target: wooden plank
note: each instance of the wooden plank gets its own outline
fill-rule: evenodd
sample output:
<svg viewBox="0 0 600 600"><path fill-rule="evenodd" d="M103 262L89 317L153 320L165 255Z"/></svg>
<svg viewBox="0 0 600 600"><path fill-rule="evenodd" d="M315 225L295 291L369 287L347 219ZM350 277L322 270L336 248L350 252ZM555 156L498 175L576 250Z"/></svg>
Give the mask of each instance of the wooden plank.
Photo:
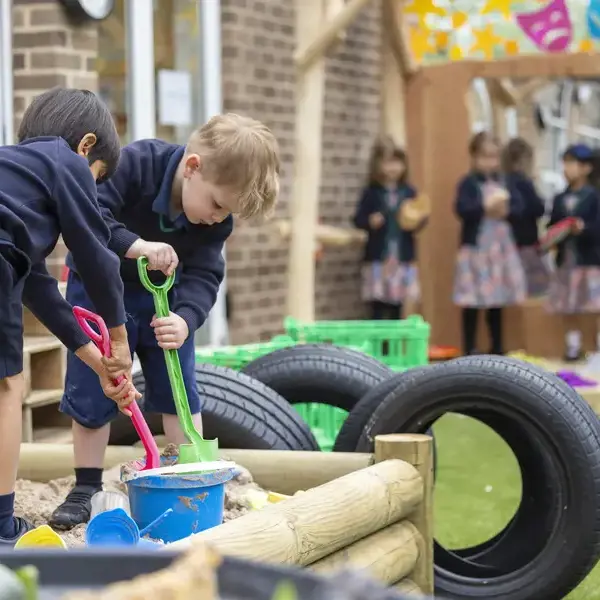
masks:
<svg viewBox="0 0 600 600"><path fill-rule="evenodd" d="M33 433L33 442L40 444L72 444L73 440L72 431L70 427L45 427L43 428L36 428Z"/></svg>
<svg viewBox="0 0 600 600"><path fill-rule="evenodd" d="M297 11L301 13L305 10L314 10L314 16L316 20L315 26L311 32L301 31L302 39L298 38L298 49L295 56L295 63L300 72L306 72L319 61L323 59L326 52L336 40L341 32L345 30L356 18L362 9L366 7L372 0L348 0L338 12L323 24L323 6L320 0L316 3L312 0L300 0L297 4Z"/></svg>
<svg viewBox="0 0 600 600"><path fill-rule="evenodd" d="M33 390L23 401L23 405L33 408L44 406L57 403L61 400L63 393L63 388L39 390Z"/></svg>

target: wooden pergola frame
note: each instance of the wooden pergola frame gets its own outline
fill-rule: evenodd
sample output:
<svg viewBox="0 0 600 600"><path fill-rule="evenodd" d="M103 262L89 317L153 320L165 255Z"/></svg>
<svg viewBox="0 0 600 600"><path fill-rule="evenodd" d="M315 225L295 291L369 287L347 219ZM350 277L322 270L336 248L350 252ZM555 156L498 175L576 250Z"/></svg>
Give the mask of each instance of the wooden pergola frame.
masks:
<svg viewBox="0 0 600 600"><path fill-rule="evenodd" d="M321 178L322 121L325 80L325 55L371 0L297 0L296 5L296 44L295 63L297 70L296 126L295 131L296 148L291 210L287 314L303 321L313 321L315 316L315 276L314 249L318 234L318 207ZM404 95L405 78L416 71L406 40L402 10L404 0L383 0L384 49L383 56L384 61L382 98L383 104L382 129L400 142L405 140Z"/></svg>
<svg viewBox="0 0 600 600"><path fill-rule="evenodd" d="M471 115L466 100L473 80L480 77L486 81L492 105L492 126L499 137L505 137L504 108L525 102L549 80L561 78L600 78L600 61L598 55L584 53L522 56L490 61L466 60L416 67L408 46L403 11L404 0L381 0L383 24L382 131L393 136L396 141L410 147L411 172L416 184L432 198L433 210L428 226L419 237L419 262L422 273L422 296L421 311L432 327L432 343L460 345L460 317L451 300L459 227L452 208L456 183L468 169L467 141L471 133ZM321 179L322 119L325 78L325 55L362 10L373 0L296 0L296 32L297 38L295 59L297 70L296 156L290 221L284 229L290 237L287 314L307 322L315 319L315 267L313 250L317 240L326 241L331 232L318 225L318 207ZM510 336L519 330L519 314L504 320ZM358 236L348 234L348 244Z"/></svg>

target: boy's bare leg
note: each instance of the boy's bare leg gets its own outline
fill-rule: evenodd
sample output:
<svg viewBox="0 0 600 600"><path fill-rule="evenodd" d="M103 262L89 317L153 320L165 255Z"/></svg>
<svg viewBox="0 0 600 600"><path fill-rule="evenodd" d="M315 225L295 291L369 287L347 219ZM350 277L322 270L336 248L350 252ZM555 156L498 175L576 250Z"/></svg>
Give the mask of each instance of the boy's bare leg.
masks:
<svg viewBox="0 0 600 600"><path fill-rule="evenodd" d="M65 500L53 513L49 522L54 528L66 530L89 520L91 508L91 498L94 494L102 489L103 464L110 433L110 423L96 429L85 428L74 420L72 425L74 452L76 484Z"/></svg>
<svg viewBox="0 0 600 600"><path fill-rule="evenodd" d="M0 538L6 541L26 531L29 527L23 527L23 523L14 519L14 491L19 461L20 447L22 436L22 401L25 387L23 373L0 379Z"/></svg>
<svg viewBox="0 0 600 600"><path fill-rule="evenodd" d="M72 424L75 469L103 469L104 459L109 440L110 432L110 424L107 424L100 428L96 429L85 428L74 420Z"/></svg>
<svg viewBox="0 0 600 600"><path fill-rule="evenodd" d="M162 417L164 430L168 443L179 445L189 443L189 441L184 434L178 419L177 415L163 414ZM194 424L199 432L202 433L202 415L199 413L192 416Z"/></svg>

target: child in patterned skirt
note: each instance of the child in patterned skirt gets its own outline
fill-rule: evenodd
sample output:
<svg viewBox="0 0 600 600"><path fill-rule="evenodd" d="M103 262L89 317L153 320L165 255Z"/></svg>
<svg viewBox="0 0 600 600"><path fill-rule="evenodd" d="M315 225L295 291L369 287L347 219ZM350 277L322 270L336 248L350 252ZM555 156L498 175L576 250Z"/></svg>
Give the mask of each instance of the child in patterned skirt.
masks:
<svg viewBox="0 0 600 600"><path fill-rule="evenodd" d="M576 315L583 313L600 313L600 199L597 191L591 183L596 177L597 167L597 160L592 149L583 144L569 146L563 155L564 174L568 185L566 189L554 198L549 227L568 217L576 218L569 235L557 245L555 258L556 268L550 285L548 306L551 311L564 316L566 328L566 348L565 359L570 360L578 360L581 356L581 332L578 328ZM597 343L600 349L600 338Z"/></svg>
<svg viewBox="0 0 600 600"><path fill-rule="evenodd" d="M462 179L458 185L455 210L462 223L461 244L458 254L453 298L455 303L462 308L463 348L464 354L476 354L477 321L479 309L486 309L486 318L491 339L491 353L502 354L502 307L522 302L526 296L526 284L525 275L508 220L518 218L522 212L521 195L499 176L500 150L498 142L488 133L480 132L473 137L469 146L472 165L472 171Z"/></svg>
<svg viewBox="0 0 600 600"><path fill-rule="evenodd" d="M508 187L517 191L520 195L523 202L522 214L509 219L525 273L527 284L527 292L530 297L540 296L547 293L549 282L549 271L537 247L538 241L538 223L545 211L544 201L538 194L531 178L534 154L532 146L521 138L514 138L508 142L503 153L503 170Z"/></svg>
<svg viewBox="0 0 600 600"><path fill-rule="evenodd" d="M403 230L399 223L399 212L402 204L417 195L416 189L408 183L408 165L406 153L388 140L383 140L375 144L371 154L369 181L361 196L354 219L355 226L367 232L363 270L363 299L371 304L373 319L401 319L404 304L416 305L420 299L420 290L416 260L415 234L425 225L426 218L412 231Z"/></svg>

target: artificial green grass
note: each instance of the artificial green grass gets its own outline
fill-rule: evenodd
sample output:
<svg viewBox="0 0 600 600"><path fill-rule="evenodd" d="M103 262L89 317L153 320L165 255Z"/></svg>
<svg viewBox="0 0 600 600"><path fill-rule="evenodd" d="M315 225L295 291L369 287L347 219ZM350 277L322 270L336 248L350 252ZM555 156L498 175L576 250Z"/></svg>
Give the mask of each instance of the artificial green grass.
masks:
<svg viewBox="0 0 600 600"><path fill-rule="evenodd" d="M434 431L436 439L438 468L434 501L435 515L435 534L438 541L448 548L466 547L485 541L501 530L514 514L519 502L521 491L520 475L516 460L505 442L489 428L478 421L455 414L445 416L435 424ZM569 600L600 600L600 563L579 587L565 598Z"/></svg>

